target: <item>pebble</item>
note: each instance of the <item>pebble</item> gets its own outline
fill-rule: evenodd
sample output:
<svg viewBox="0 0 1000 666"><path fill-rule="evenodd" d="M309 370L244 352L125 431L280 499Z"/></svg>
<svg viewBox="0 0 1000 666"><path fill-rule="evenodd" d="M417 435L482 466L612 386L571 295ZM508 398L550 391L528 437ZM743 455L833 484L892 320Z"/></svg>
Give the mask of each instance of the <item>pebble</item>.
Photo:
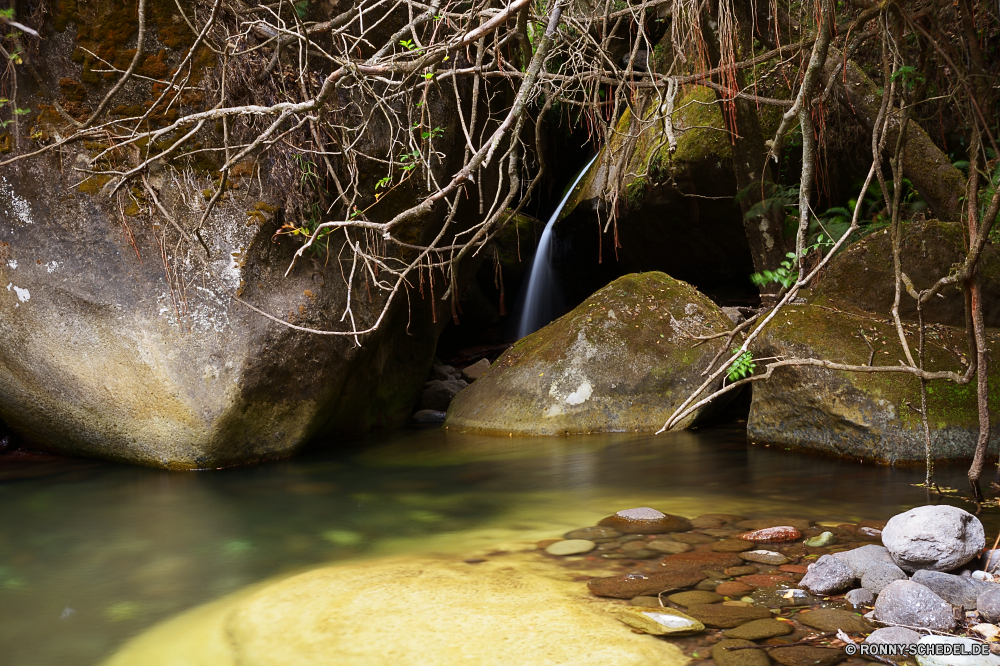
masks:
<svg viewBox="0 0 1000 666"><path fill-rule="evenodd" d="M952 571L977 558L985 546L985 535L983 526L979 519L963 509L947 505L928 506L915 508L891 518L882 532L882 541L899 567L908 572L924 569L939 571Z"/></svg>
<svg viewBox="0 0 1000 666"><path fill-rule="evenodd" d="M720 595L732 597L741 597L751 593L757 588L739 581L728 581L722 583L715 588L715 592Z"/></svg>
<svg viewBox="0 0 1000 666"><path fill-rule="evenodd" d="M799 574L804 574L808 572L808 565L800 565L788 564L786 565L782 565L778 567L779 571L783 572Z"/></svg>
<svg viewBox="0 0 1000 666"><path fill-rule="evenodd" d="M789 563L789 559L784 555L775 551L761 550L751 550L753 551L743 552L738 555L744 560L777 566Z"/></svg>
<svg viewBox="0 0 1000 666"><path fill-rule="evenodd" d="M556 542L545 548L546 552L552 555L563 556L583 554L589 552L598 545L592 541L584 539L570 539Z"/></svg>
<svg viewBox="0 0 1000 666"><path fill-rule="evenodd" d="M713 646L711 652L712 658L718 666L770 666L770 660L765 650L757 649L751 649L729 650L730 647L752 647L756 644L749 640L735 639L724 639Z"/></svg>
<svg viewBox="0 0 1000 666"><path fill-rule="evenodd" d="M639 596L631 599L630 604L637 607L658 608L663 607L658 596Z"/></svg>
<svg viewBox="0 0 1000 666"><path fill-rule="evenodd" d="M951 605L946 602L931 590L924 586L909 580L899 580L891 583L882 590L874 606L874 618L882 623L912 627L920 627L942 632L949 632L955 627L955 619Z"/></svg>
<svg viewBox="0 0 1000 666"><path fill-rule="evenodd" d="M750 550L754 548L754 543L738 538L728 539L715 542L710 547L712 551L719 552L742 552Z"/></svg>
<svg viewBox="0 0 1000 666"><path fill-rule="evenodd" d="M625 534L659 534L673 532L683 532L691 529L691 523L685 518L664 513L648 507L640 507L620 511L598 522L598 526L609 527Z"/></svg>
<svg viewBox="0 0 1000 666"><path fill-rule="evenodd" d="M705 630L705 626L697 620L677 610L670 608L649 609L634 607L618 607L615 611L619 620L628 625L645 633L653 635L686 635L700 632Z"/></svg>
<svg viewBox="0 0 1000 666"><path fill-rule="evenodd" d="M700 591L713 591L724 581L717 579L713 578L709 578L700 582L696 585L694 589Z"/></svg>
<svg viewBox="0 0 1000 666"><path fill-rule="evenodd" d="M728 538L741 532L739 530L716 528L702 528L700 531L705 534L719 538Z"/></svg>
<svg viewBox="0 0 1000 666"><path fill-rule="evenodd" d="M845 610L829 608L822 608L800 612L796 617L797 621L806 626L825 632L834 632L842 630L848 633L857 633L871 631L873 627L855 614Z"/></svg>
<svg viewBox="0 0 1000 666"><path fill-rule="evenodd" d="M727 638L749 640L754 641L783 636L792 633L795 628L791 623L770 618L752 621L734 628L723 631L723 635Z"/></svg>
<svg viewBox="0 0 1000 666"><path fill-rule="evenodd" d="M746 519L744 517L733 514L719 513L721 514L702 514L691 521L693 526L698 528L720 526L725 524L738 522Z"/></svg>
<svg viewBox="0 0 1000 666"><path fill-rule="evenodd" d="M673 540L657 539L647 543L646 547L651 550L655 551L659 553L674 554L688 552L692 550L692 545L681 543Z"/></svg>
<svg viewBox="0 0 1000 666"><path fill-rule="evenodd" d="M753 542L776 542L793 541L798 540L802 536L799 530L791 526L783 525L753 531L737 535L737 538Z"/></svg>
<svg viewBox="0 0 1000 666"><path fill-rule="evenodd" d="M694 545L709 544L717 543L717 539L707 535L695 533L676 533L671 535L671 539L677 542Z"/></svg>
<svg viewBox="0 0 1000 666"><path fill-rule="evenodd" d="M814 564L810 565L809 570L799 583L802 587L814 593L821 594L832 594L843 590L851 586L855 580L855 575L852 569L841 561L830 555L823 555Z"/></svg>
<svg viewBox="0 0 1000 666"><path fill-rule="evenodd" d="M728 600L724 601L720 604L724 606L735 607L747 607L753 605L749 602L738 600Z"/></svg>
<svg viewBox="0 0 1000 666"><path fill-rule="evenodd" d="M762 574L753 574L755 575L743 576L738 579L741 583L758 588L763 587L767 587L784 584L791 584L796 582L796 578L790 575Z"/></svg>
<svg viewBox="0 0 1000 666"><path fill-rule="evenodd" d="M793 646L785 648L777 648L769 651L771 659L785 666L831 666L844 659L845 655L843 648L827 648L807 646Z"/></svg>
<svg viewBox="0 0 1000 666"><path fill-rule="evenodd" d="M882 534L882 530L874 528L868 527L860 527L857 531L858 534L868 537L873 538L880 538Z"/></svg>
<svg viewBox="0 0 1000 666"><path fill-rule="evenodd" d="M836 543L836 536L831 532L825 531L818 535L804 540L803 545L810 547L825 547Z"/></svg>
<svg viewBox="0 0 1000 666"><path fill-rule="evenodd" d="M877 596L888 585L897 580L907 580L907 575L901 569L894 564L883 563L870 566L861 578L861 583L862 587Z"/></svg>
<svg viewBox="0 0 1000 666"><path fill-rule="evenodd" d="M772 587L758 588L751 597L756 605L777 608L791 606L814 605L820 603L822 599L812 595L804 589Z"/></svg>
<svg viewBox="0 0 1000 666"><path fill-rule="evenodd" d="M754 574L758 571L756 567L748 565L740 566L725 568L724 573L729 576L737 576Z"/></svg>
<svg viewBox="0 0 1000 666"><path fill-rule="evenodd" d="M919 666L1000 666L1000 657L993 655L952 655L917 656L916 660ZM973 647L982 644L972 639L949 636L932 636L923 636L917 643L922 644L949 644L957 647L964 652L970 652Z"/></svg>
<svg viewBox="0 0 1000 666"><path fill-rule="evenodd" d="M616 530L605 527L585 527L568 532L562 536L566 540L579 539L594 540L599 539L615 539L623 535Z"/></svg>
<svg viewBox="0 0 1000 666"><path fill-rule="evenodd" d="M631 559L650 559L662 556L663 553L648 549L637 549L633 550L625 551L624 556Z"/></svg>
<svg viewBox="0 0 1000 666"><path fill-rule="evenodd" d="M670 602L686 607L697 604L714 604L723 601L723 595L714 592L704 591L687 591L669 595L667 598Z"/></svg>
<svg viewBox="0 0 1000 666"><path fill-rule="evenodd" d="M709 627L725 629L736 627L754 620L764 619L773 617L768 609L755 606L736 607L719 604L704 604L700 605L694 605L687 608L687 613Z"/></svg>
<svg viewBox="0 0 1000 666"><path fill-rule="evenodd" d="M862 588L849 590L845 596L845 600L855 608L870 606L874 603L875 595L869 590Z"/></svg>
<svg viewBox="0 0 1000 666"><path fill-rule="evenodd" d="M789 518L764 518L760 519L753 519L737 522L734 526L746 530L759 530L774 527L782 527L789 526L800 531L806 530L814 524L809 520Z"/></svg>
<svg viewBox="0 0 1000 666"><path fill-rule="evenodd" d="M668 556L664 558L660 565L664 569L670 570L687 569L715 569L720 570L742 564L741 556L737 554L706 551L695 551Z"/></svg>
<svg viewBox="0 0 1000 666"><path fill-rule="evenodd" d="M632 573L611 577L592 579L587 584L591 592L598 596L628 599L639 596L653 596L665 591L671 591L690 587L704 579L705 575L697 571L682 571L644 574Z"/></svg>

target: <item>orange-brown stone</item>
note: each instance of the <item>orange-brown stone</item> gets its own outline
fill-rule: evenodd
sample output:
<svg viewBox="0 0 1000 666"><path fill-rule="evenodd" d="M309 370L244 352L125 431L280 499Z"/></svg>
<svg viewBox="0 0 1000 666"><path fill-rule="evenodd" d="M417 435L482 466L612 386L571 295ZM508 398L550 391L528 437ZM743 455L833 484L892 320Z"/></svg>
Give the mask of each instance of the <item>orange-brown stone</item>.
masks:
<svg viewBox="0 0 1000 666"><path fill-rule="evenodd" d="M755 588L754 587L738 581L730 581L719 584L715 589L716 593L724 596L735 597L741 597L753 592Z"/></svg>

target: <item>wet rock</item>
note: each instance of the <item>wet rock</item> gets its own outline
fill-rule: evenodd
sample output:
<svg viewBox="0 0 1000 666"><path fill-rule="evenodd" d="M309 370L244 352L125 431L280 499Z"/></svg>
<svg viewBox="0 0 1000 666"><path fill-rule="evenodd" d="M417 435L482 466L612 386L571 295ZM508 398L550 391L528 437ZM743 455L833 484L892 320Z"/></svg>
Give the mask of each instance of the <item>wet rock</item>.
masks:
<svg viewBox="0 0 1000 666"><path fill-rule="evenodd" d="M722 634L727 638L756 641L791 634L796 628L789 622L784 622L771 618L752 621L737 627L725 630Z"/></svg>
<svg viewBox="0 0 1000 666"><path fill-rule="evenodd" d="M674 571L678 570L691 569L701 570L705 569L720 570L742 564L742 560L738 554L706 551L695 551L667 556L660 564L660 569Z"/></svg>
<svg viewBox="0 0 1000 666"><path fill-rule="evenodd" d="M1000 623L1000 585L993 584L980 593L977 598L976 607L978 611L980 619L995 624Z"/></svg>
<svg viewBox="0 0 1000 666"><path fill-rule="evenodd" d="M831 532L825 531L818 535L804 540L803 545L816 548L829 546L836 543L836 536Z"/></svg>
<svg viewBox="0 0 1000 666"><path fill-rule="evenodd" d="M622 553L626 558L639 560L644 559L653 559L662 556L663 553L648 549L643 548L641 549L636 549L626 550Z"/></svg>
<svg viewBox="0 0 1000 666"><path fill-rule="evenodd" d="M774 648L768 651L771 659L784 666L831 666L847 658L846 654L842 648L827 648L807 646L794 646L785 648Z"/></svg>
<svg viewBox="0 0 1000 666"><path fill-rule="evenodd" d="M743 560L776 566L786 564L790 561L785 555L774 551L761 550L746 551L738 554Z"/></svg>
<svg viewBox="0 0 1000 666"><path fill-rule="evenodd" d="M484 358L461 370L461 378L470 384L480 378L489 370L490 364L489 360Z"/></svg>
<svg viewBox="0 0 1000 666"><path fill-rule="evenodd" d="M701 372L726 343L723 338L692 349L689 336L729 330L730 322L712 301L689 285L657 272L627 274L601 289L568 314L517 342L494 363L486 374L459 395L450 407L446 427L477 433L536 435L562 435L566 433L656 431L669 418L691 389L702 382ZM678 425L687 428L703 413L701 408Z"/></svg>
<svg viewBox="0 0 1000 666"><path fill-rule="evenodd" d="M694 585L707 577L696 571L679 571L675 572L645 574L633 573L604 578L593 579L588 582L588 587L592 593L598 596L626 599L638 596L650 596L657 595L663 592L686 588Z"/></svg>
<svg viewBox="0 0 1000 666"><path fill-rule="evenodd" d="M671 554L675 554L684 553L692 550L692 546L672 540L657 539L649 542L645 545L649 549L660 553Z"/></svg>
<svg viewBox="0 0 1000 666"><path fill-rule="evenodd" d="M768 609L755 606L744 606L740 607L717 604L687 606L687 613L700 621L708 627L725 629L736 627L751 621L772 617Z"/></svg>
<svg viewBox="0 0 1000 666"><path fill-rule="evenodd" d="M888 585L897 580L905 580L909 577L901 569L894 564L885 563L881 563L870 566L862 577L860 582L863 588L877 596Z"/></svg>
<svg viewBox="0 0 1000 666"><path fill-rule="evenodd" d="M750 640L738 639L724 639L713 646L711 651L712 657L717 666L770 666L770 661L765 650L756 649L756 644ZM728 649L737 647L746 647L751 649Z"/></svg>
<svg viewBox="0 0 1000 666"><path fill-rule="evenodd" d="M447 381L460 378L460 372L450 365L438 365L436 364L431 366L431 375L432 381L434 380Z"/></svg>
<svg viewBox="0 0 1000 666"><path fill-rule="evenodd" d="M948 645L953 654L945 655L919 655L915 658L919 666L1000 666L1000 657L989 654L984 655L979 652L983 643L969 638L949 636L931 636L923 636L917 643L935 645Z"/></svg>
<svg viewBox="0 0 1000 666"><path fill-rule="evenodd" d="M613 515L599 521L598 525L602 527L608 527L625 534L659 534L685 531L691 529L690 522L685 518L663 513L648 507L641 507L619 511Z"/></svg>
<svg viewBox="0 0 1000 666"><path fill-rule="evenodd" d="M905 571L912 572L919 569L928 569L936 571L948 571L956 569L976 558L985 546L984 526L975 516L959 508L946 505L917 507L890 519L882 533L882 540L897 565Z"/></svg>
<svg viewBox="0 0 1000 666"><path fill-rule="evenodd" d="M710 528L719 527L744 520L744 517L733 514L703 514L691 520L694 528Z"/></svg>
<svg viewBox="0 0 1000 666"><path fill-rule="evenodd" d="M983 552L978 561L978 565L980 569L990 573L1000 570L1000 549L993 550L991 549Z"/></svg>
<svg viewBox="0 0 1000 666"><path fill-rule="evenodd" d="M845 610L828 608L820 608L799 613L796 617L797 621L806 626L825 632L834 632L842 630L848 633L856 633L872 631L873 627L856 614Z"/></svg>
<svg viewBox="0 0 1000 666"><path fill-rule="evenodd" d="M812 525L813 521L805 519L787 518L782 518L768 518L750 519L737 522L735 526L742 529L752 531L761 530L773 527L778 527L789 526L797 530L801 531L809 529Z"/></svg>
<svg viewBox="0 0 1000 666"><path fill-rule="evenodd" d="M563 535L563 539L585 539L589 540L606 539L614 539L621 536L621 533L613 529L605 527L585 527L568 532Z"/></svg>
<svg viewBox="0 0 1000 666"><path fill-rule="evenodd" d="M420 423L424 423L439 422L443 421L447 412L429 409L420 409L413 416L413 421Z"/></svg>
<svg viewBox="0 0 1000 666"><path fill-rule="evenodd" d="M882 623L915 627L920 627L942 632L949 632L955 627L955 619L952 606L926 587L915 582L900 580L891 583L882 590L874 606L874 618Z"/></svg>
<svg viewBox="0 0 1000 666"><path fill-rule="evenodd" d="M847 564L852 570L857 578L861 578L869 568L877 564L886 563L896 565L891 555L885 547L876 545L868 545L850 550L834 553L833 557Z"/></svg>
<svg viewBox="0 0 1000 666"><path fill-rule="evenodd" d="M753 574L755 575L741 576L738 580L742 583L752 586L756 588L780 585L790 585L794 583L799 579L795 576L784 574Z"/></svg>
<svg viewBox="0 0 1000 666"><path fill-rule="evenodd" d="M714 592L719 585L723 582L722 580L710 577L700 582L695 586L695 590L703 591L707 591Z"/></svg>
<svg viewBox="0 0 1000 666"><path fill-rule="evenodd" d="M851 586L855 580L855 575L852 569L847 565L830 555L823 555L814 564L810 565L807 573L800 582L801 587L818 594L832 594L843 590Z"/></svg>
<svg viewBox="0 0 1000 666"><path fill-rule="evenodd" d="M846 593L845 600L855 608L859 608L865 606L871 606L875 600L875 595L869 590L862 588L854 589Z"/></svg>
<svg viewBox="0 0 1000 666"><path fill-rule="evenodd" d="M651 635L688 635L704 631L705 627L701 622L677 610L670 608L646 609L635 607L620 607L615 610L618 619L629 626Z"/></svg>
<svg viewBox="0 0 1000 666"><path fill-rule="evenodd" d="M722 583L715 588L715 592L718 594L731 597L741 597L751 593L757 588L739 581L728 581Z"/></svg>
<svg viewBox="0 0 1000 666"><path fill-rule="evenodd" d="M708 535L696 533L678 533L671 536L674 541L691 545L716 544L718 540Z"/></svg>
<svg viewBox="0 0 1000 666"><path fill-rule="evenodd" d="M550 545L544 550L551 555L564 556L583 554L592 551L597 545L592 541L581 539L560 540Z"/></svg>
<svg viewBox="0 0 1000 666"><path fill-rule="evenodd" d="M746 541L740 538L734 538L715 542L710 546L711 550L718 552L744 552L754 548L754 542Z"/></svg>
<svg viewBox="0 0 1000 666"><path fill-rule="evenodd" d="M712 604L723 601L723 595L714 592L704 591L688 591L669 595L667 598L671 602L685 607L697 604Z"/></svg>
<svg viewBox="0 0 1000 666"><path fill-rule="evenodd" d="M921 635L916 631L902 627L884 627L874 630L865 640L866 643L875 644L911 644L919 642Z"/></svg>
<svg viewBox="0 0 1000 666"><path fill-rule="evenodd" d="M775 542L794 541L801 538L801 532L793 526L776 526L757 530L737 535L737 538L753 542Z"/></svg>
<svg viewBox="0 0 1000 666"><path fill-rule="evenodd" d="M804 574L808 572L808 565L788 564L786 565L782 565L778 567L778 571L797 574Z"/></svg>
<svg viewBox="0 0 1000 666"><path fill-rule="evenodd" d="M861 527L857 530L857 534L866 537L874 539L881 538L882 530L874 528L868 527Z"/></svg>
<svg viewBox="0 0 1000 666"><path fill-rule="evenodd" d="M450 379L446 380L433 380L426 383L424 391L421 397L420 406L420 410L446 411L453 399L467 384L464 380L458 379Z"/></svg>
<svg viewBox="0 0 1000 666"><path fill-rule="evenodd" d="M822 602L822 598L812 595L808 591L792 587L785 584L781 586L760 587L750 596L755 604L771 608L780 608L790 606L816 605Z"/></svg>
<svg viewBox="0 0 1000 666"><path fill-rule="evenodd" d="M977 596L995 584L976 580L972 578L934 571L921 570L915 572L911 580L928 588L947 602L955 606L959 606L966 610L977 609Z"/></svg>
<svg viewBox="0 0 1000 666"><path fill-rule="evenodd" d="M639 596L633 598L629 601L629 605L646 608L659 608L664 607L658 596Z"/></svg>
<svg viewBox="0 0 1000 666"><path fill-rule="evenodd" d="M728 576L739 576L756 574L758 570L753 566L748 565L742 566L731 567L724 569L724 573Z"/></svg>

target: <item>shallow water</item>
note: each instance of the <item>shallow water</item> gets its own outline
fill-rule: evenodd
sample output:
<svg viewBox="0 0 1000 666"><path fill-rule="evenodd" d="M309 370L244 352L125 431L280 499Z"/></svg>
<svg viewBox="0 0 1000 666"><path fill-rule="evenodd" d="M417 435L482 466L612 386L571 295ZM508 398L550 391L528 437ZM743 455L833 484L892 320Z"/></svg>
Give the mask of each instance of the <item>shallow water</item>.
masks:
<svg viewBox="0 0 1000 666"><path fill-rule="evenodd" d="M111 654L121 643L164 618L264 579L322 563L400 553L479 552L496 542L554 537L571 528L591 524L615 510L644 505L690 517L713 511L749 516L778 515L828 521L883 519L925 502L922 470L878 467L747 445L744 430L729 427L660 436L629 434L552 438L512 439L451 434L435 429L398 431L383 440L334 455L313 455L261 466L206 472L166 472L84 460L0 458L0 653L8 666L92 666ZM939 484L965 489L963 467L939 468ZM1000 522L994 510L982 518L992 539ZM961 499L951 496L945 501L969 509Z"/></svg>

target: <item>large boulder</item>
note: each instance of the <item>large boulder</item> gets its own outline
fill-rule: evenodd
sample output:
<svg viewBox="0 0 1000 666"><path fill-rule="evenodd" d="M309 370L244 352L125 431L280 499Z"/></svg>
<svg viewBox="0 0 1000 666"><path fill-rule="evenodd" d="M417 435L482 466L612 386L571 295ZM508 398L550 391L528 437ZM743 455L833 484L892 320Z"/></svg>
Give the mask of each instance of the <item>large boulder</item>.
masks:
<svg viewBox="0 0 1000 666"><path fill-rule="evenodd" d="M321 568L245 591L186 613L137 637L106 662L104 666L166 666L180 663L189 666L277 666L287 664L336 664L340 666L369 666L373 664L463 666L572 663L587 666L684 666L689 660L677 646L626 630L614 614L589 601L579 583L563 582L517 569L506 562L476 564L410 558Z"/></svg>
<svg viewBox="0 0 1000 666"><path fill-rule="evenodd" d="M597 432L648 431L659 429L682 401L704 381L700 374L724 345L724 337L696 347L694 336L712 334L731 329L731 322L712 301L691 286L658 272L626 275L597 292L570 313L514 344L481 378L458 394L451 403L445 426L452 430L497 434L542 435ZM681 424L690 425L701 412L697 412Z"/></svg>
<svg viewBox="0 0 1000 666"><path fill-rule="evenodd" d="M888 231L878 231L852 244L832 260L812 284L810 301L817 304L888 316L892 307L895 293L892 246ZM965 232L959 223L931 221L903 223L900 266L918 291L930 287L966 257ZM963 292L955 285L941 291L943 298L935 297L924 308L925 321L965 328L965 308ZM1000 302L1000 254L991 243L986 243L978 265L982 280L984 304ZM917 322L916 301L906 293L904 285L899 310L902 319ZM986 326L1000 327L1000 308L986 307L983 312Z"/></svg>
<svg viewBox="0 0 1000 666"><path fill-rule="evenodd" d="M812 366L791 366L777 369L769 380L754 384L753 401L748 419L748 435L751 440L779 443L787 447L801 447L830 454L890 463L925 460L925 441L919 412L920 380L907 374L848 372ZM750 347L755 357L814 358L855 365L894 366L904 357L894 326L883 320L809 304L788 305L769 323ZM936 380L928 386L928 410L934 459L970 459L974 453L979 430L975 382L965 385ZM964 371L966 339L964 331L937 325L927 340L927 370ZM916 354L917 336L914 327L906 328L912 353ZM992 355L990 375L1000 372L1000 355ZM1000 414L1000 395L990 395L993 414ZM990 446L1000 443L1000 434L994 427Z"/></svg>
<svg viewBox="0 0 1000 666"><path fill-rule="evenodd" d="M947 505L930 505L915 508L890 518L882 532L882 540L897 565L905 571L927 570L944 572L956 569L976 558L985 546L985 534L983 524L973 515L959 508Z"/></svg>
<svg viewBox="0 0 1000 666"><path fill-rule="evenodd" d="M888 625L899 625L911 628L922 628L940 632L950 632L956 624L955 612L953 607L932 591L923 585L907 580L899 580L890 584L881 592L874 606L874 619Z"/></svg>

